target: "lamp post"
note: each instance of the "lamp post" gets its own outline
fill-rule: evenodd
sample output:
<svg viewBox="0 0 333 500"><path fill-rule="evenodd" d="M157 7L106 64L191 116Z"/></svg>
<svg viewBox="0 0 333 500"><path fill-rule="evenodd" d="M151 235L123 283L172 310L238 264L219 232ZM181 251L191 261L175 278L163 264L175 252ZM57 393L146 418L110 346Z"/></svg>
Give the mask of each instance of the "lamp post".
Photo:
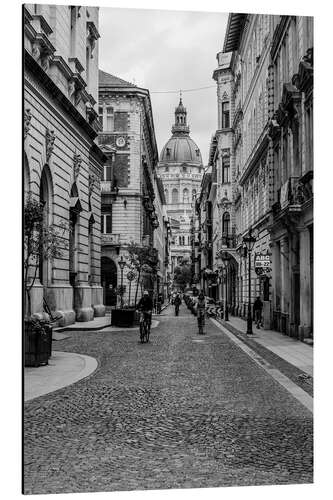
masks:
<svg viewBox="0 0 333 500"><path fill-rule="evenodd" d="M126 266L126 262L123 258L123 256L121 256L121 258L118 262L120 267L121 273L121 287L120 291L121 303L121 310L123 307L123 291L124 293L123 286L123 275L124 267Z"/></svg>
<svg viewBox="0 0 333 500"><path fill-rule="evenodd" d="M225 321L229 321L228 312L228 296L227 292L228 280L227 282L228 276L228 270L230 259L231 258L227 252L222 252L221 257L221 258L223 265L224 288L224 317Z"/></svg>
<svg viewBox="0 0 333 500"><path fill-rule="evenodd" d="M247 335L251 335L253 334L252 325L251 302L251 253L253 249L256 239L252 234L252 228L250 228L248 236L243 238L243 242L245 243L247 249L248 255L248 303L247 326Z"/></svg>

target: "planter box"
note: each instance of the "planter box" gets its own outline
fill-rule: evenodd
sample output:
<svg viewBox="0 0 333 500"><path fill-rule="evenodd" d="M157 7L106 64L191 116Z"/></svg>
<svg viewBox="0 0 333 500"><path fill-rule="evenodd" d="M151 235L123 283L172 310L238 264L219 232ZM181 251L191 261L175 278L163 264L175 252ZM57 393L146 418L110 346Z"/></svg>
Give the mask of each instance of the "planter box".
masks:
<svg viewBox="0 0 333 500"><path fill-rule="evenodd" d="M48 364L48 360L52 353L52 327L46 324L44 328L44 334L40 329L36 329L34 325L29 321L25 321L24 326L24 338L25 360L25 366L30 366L36 367Z"/></svg>
<svg viewBox="0 0 333 500"><path fill-rule="evenodd" d="M138 316L135 310L136 309L113 309L111 315L111 325L113 326L126 327L124 328L132 327L138 324Z"/></svg>

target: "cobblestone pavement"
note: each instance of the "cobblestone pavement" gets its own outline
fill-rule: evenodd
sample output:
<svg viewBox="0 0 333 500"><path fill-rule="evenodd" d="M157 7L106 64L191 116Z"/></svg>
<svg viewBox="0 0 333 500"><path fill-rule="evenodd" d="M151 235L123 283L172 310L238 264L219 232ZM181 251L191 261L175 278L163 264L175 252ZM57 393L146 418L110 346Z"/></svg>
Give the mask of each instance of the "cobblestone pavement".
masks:
<svg viewBox="0 0 333 500"><path fill-rule="evenodd" d="M108 333L74 332L67 339L57 342L55 347L59 350L87 354L98 359L99 367L93 375L73 385L25 403L25 493L32 494L167 488L206 487L299 483L312 483L312 415L284 389L259 367L224 334L210 322L206 323L206 336L197 335L196 319L181 305L179 318L174 317L170 306L160 317L161 323L152 332L150 344L138 344L138 332L133 331Z"/></svg>

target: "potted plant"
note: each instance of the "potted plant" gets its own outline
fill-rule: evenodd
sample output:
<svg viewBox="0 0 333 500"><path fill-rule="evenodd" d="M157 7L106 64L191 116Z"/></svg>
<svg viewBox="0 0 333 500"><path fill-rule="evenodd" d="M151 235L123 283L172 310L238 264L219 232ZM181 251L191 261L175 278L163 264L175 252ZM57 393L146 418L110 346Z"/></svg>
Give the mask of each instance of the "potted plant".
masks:
<svg viewBox="0 0 333 500"><path fill-rule="evenodd" d="M64 250L68 247L68 243L64 236L66 225L55 226L54 224L46 225L44 222L44 204L30 194L26 201L24 209L24 334L25 366L38 366L41 364L47 364L48 359L51 355L52 345L52 323L57 319L52 316L51 311L42 318L35 315L31 315L31 292L36 280L39 267L43 260L57 258L61 257Z"/></svg>

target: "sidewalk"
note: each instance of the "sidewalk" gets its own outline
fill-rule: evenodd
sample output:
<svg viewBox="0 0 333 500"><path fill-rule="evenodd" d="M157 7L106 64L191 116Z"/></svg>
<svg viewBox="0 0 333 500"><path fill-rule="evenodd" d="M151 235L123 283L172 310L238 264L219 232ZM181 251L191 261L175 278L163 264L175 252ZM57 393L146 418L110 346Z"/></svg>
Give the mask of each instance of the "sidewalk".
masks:
<svg viewBox="0 0 333 500"><path fill-rule="evenodd" d="M111 326L111 314L107 314L102 317L95 317L94 320L85 322L76 322L72 324L62 327L54 328L53 331L56 332L62 332L75 330L86 331L90 331L99 330L109 326Z"/></svg>
<svg viewBox="0 0 333 500"><path fill-rule="evenodd" d="M74 383L86 377L95 371L98 365L97 360L89 356L81 354L57 351L53 351L48 365L36 368L24 367L24 402L54 391Z"/></svg>
<svg viewBox="0 0 333 500"><path fill-rule="evenodd" d="M282 333L271 330L265 330L256 328L255 324L253 324L253 334L252 339L259 344L268 349L281 358L313 377L313 348L310 346L294 338L282 334ZM228 323L242 334L246 335L247 324L246 321L238 317L230 316L228 322L221 322L228 329Z"/></svg>

